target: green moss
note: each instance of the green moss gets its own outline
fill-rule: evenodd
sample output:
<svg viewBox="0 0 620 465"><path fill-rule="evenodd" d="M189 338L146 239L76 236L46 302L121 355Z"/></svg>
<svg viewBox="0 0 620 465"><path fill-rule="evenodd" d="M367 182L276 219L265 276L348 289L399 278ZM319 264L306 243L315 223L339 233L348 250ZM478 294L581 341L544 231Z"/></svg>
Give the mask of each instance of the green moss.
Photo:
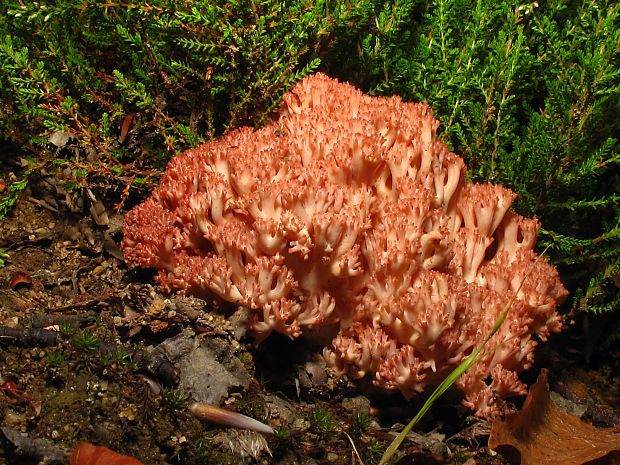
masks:
<svg viewBox="0 0 620 465"><path fill-rule="evenodd" d="M328 433L332 433L337 430L338 424L330 410L324 407L318 406L312 412L310 420L313 427L316 431L323 434Z"/></svg>
<svg viewBox="0 0 620 465"><path fill-rule="evenodd" d="M356 412L351 415L351 429L352 433L358 435L366 433L370 427L372 420L369 414L360 412Z"/></svg>
<svg viewBox="0 0 620 465"><path fill-rule="evenodd" d="M365 0L356 2L325 1L307 2L298 0L249 2L243 0L223 1L170 2L166 0L140 1L131 5L72 0L46 1L24 4L16 0L9 0L0 6L0 14L7 19L0 26L0 99L7 107L0 127L0 136L42 148L48 145L48 136L56 131L68 132L107 155L120 159L139 155L144 150L148 157L167 159L173 153L212 137L226 129L243 124L260 125L279 103L279 98L292 84L318 67L324 50L371 23L374 12L382 2ZM138 123L136 133L126 134L133 121ZM85 172L78 172L74 183L84 178ZM138 135L139 143L131 143Z"/></svg>
<svg viewBox="0 0 620 465"><path fill-rule="evenodd" d="M71 344L77 349L87 352L94 352L98 347L99 343L99 339L91 334L87 332L82 332L75 334L71 340Z"/></svg>

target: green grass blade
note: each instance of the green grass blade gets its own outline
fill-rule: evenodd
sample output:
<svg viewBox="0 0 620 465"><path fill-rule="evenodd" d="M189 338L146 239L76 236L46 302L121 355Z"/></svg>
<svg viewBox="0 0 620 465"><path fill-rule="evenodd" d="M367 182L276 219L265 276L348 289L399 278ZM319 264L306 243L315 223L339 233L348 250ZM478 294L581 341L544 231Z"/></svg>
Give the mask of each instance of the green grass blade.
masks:
<svg viewBox="0 0 620 465"><path fill-rule="evenodd" d="M378 465L385 465L396 452L408 434L430 408L439 397L445 393L456 380L472 366L493 352L506 341L503 341L480 356L479 355L488 342L499 329L505 320L507 315L519 292L536 265L538 261L545 253L549 249L549 246L540 254L525 275L516 291L515 291L498 316L493 327L481 345L450 373L439 385L433 392L412 420L408 423L387 448Z"/></svg>

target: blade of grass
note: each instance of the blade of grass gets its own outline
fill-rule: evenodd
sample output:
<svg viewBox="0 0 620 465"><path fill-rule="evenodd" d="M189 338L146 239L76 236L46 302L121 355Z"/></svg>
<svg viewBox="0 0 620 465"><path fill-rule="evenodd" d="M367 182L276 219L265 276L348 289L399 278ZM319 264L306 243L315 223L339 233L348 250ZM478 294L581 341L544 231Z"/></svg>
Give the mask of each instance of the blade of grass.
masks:
<svg viewBox="0 0 620 465"><path fill-rule="evenodd" d="M349 440L352 446L353 451L355 455L355 456L359 462L360 465L364 465L364 463L361 458L361 457L358 452L354 442L350 435L345 431L344 433Z"/></svg>
<svg viewBox="0 0 620 465"><path fill-rule="evenodd" d="M547 246L543 252L538 256L523 278L519 286L514 292L496 319L494 325L482 344L446 377L433 392L412 420L408 423L387 448L378 465L385 465L396 452L408 434L441 395L464 373L472 366L494 351L502 344L507 341L502 342L480 356L479 355L488 342L499 329L504 322L510 309L522 287L538 262L546 252L550 246Z"/></svg>

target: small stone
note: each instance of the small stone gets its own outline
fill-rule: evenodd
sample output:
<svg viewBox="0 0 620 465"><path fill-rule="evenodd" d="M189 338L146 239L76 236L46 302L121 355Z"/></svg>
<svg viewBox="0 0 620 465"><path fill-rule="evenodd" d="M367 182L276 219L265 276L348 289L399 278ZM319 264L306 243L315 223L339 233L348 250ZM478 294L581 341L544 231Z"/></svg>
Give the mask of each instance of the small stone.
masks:
<svg viewBox="0 0 620 465"><path fill-rule="evenodd" d="M570 414L575 416L580 417L585 413L587 409L587 405L585 403L581 404L569 400L563 397L555 392L550 392L549 396L553 403L562 410Z"/></svg>
<svg viewBox="0 0 620 465"><path fill-rule="evenodd" d="M230 326L233 331L234 337L238 340L242 338L246 335L247 331L248 322L251 311L248 307L243 306L239 306L236 312L229 318Z"/></svg>
<svg viewBox="0 0 620 465"><path fill-rule="evenodd" d="M357 397L343 399L342 403L342 407L349 412L353 414L361 414L370 415L370 401L366 397L362 396L355 396Z"/></svg>
<svg viewBox="0 0 620 465"><path fill-rule="evenodd" d="M229 389L236 387L246 388L250 385L251 375L236 356L230 346L224 342L216 339L197 339L191 330L187 330L178 335L163 342L155 349L155 353L161 353L177 367L180 373L180 379L179 388L186 394L190 394L197 401L217 406L228 394Z"/></svg>
<svg viewBox="0 0 620 465"><path fill-rule="evenodd" d="M339 455L333 452L329 452L326 457L328 462L333 463L334 463L339 460Z"/></svg>
<svg viewBox="0 0 620 465"><path fill-rule="evenodd" d="M8 408L5 412L3 421L4 425L11 427L16 427L25 424L26 418L24 414L19 414Z"/></svg>
<svg viewBox="0 0 620 465"><path fill-rule="evenodd" d="M92 274L95 275L97 275L103 272L105 269L103 266L99 265L92 270Z"/></svg>

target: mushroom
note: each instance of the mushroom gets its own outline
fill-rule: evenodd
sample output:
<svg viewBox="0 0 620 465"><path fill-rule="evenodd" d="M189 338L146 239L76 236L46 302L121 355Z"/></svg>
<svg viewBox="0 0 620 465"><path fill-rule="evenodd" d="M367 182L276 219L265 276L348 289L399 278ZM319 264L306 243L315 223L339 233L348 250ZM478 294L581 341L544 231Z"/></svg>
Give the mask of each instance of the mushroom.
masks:
<svg viewBox="0 0 620 465"><path fill-rule="evenodd" d="M367 377L378 386L401 391L408 397L437 384L481 342L537 257L533 250L539 225L537 220L524 218L509 210L516 194L496 184L474 184L466 180L464 161L435 136L439 124L426 104L403 102L399 97L381 98L368 96L352 86L319 73L302 80L284 96L278 119L261 129L242 128L174 157L152 197L125 216L123 247L127 261L160 269L157 279L165 289L202 296L211 295L252 308L248 325L260 342L275 330L294 338L303 335L325 345L324 355L330 367L356 378ZM520 291L505 325L492 342L508 341L456 384L464 393L466 405L487 417L498 409L494 396L524 393L515 375L531 365L535 341L562 329L556 306L567 295L555 269L545 259L538 261L532 275Z"/></svg>

